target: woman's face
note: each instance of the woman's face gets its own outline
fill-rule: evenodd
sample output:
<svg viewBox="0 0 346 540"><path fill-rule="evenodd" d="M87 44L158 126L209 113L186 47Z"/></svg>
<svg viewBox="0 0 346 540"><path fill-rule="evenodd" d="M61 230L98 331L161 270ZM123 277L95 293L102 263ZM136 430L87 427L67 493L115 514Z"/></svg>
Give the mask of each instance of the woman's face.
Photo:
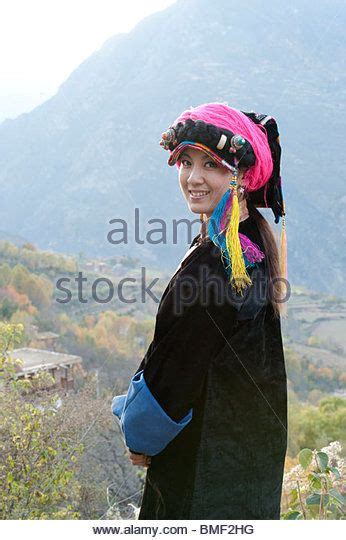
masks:
<svg viewBox="0 0 346 540"><path fill-rule="evenodd" d="M187 147L180 155L178 160L180 165L179 174L179 180L181 189L187 201L190 210L195 213L204 213L209 218L217 205L224 194L229 188L229 182L233 173L225 167L220 165L204 152L195 148Z"/></svg>

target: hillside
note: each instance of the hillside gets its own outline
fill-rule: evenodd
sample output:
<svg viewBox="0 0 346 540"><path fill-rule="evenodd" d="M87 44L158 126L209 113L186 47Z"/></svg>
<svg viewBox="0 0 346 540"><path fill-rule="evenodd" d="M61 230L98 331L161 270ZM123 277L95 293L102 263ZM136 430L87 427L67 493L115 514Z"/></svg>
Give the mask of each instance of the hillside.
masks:
<svg viewBox="0 0 346 540"><path fill-rule="evenodd" d="M276 0L264 4L259 0L250 0L245 7L232 0L179 0L172 6L143 20L130 32L114 36L77 68L61 86L56 95L30 112L0 123L0 229L30 239L42 248L72 254L83 252L89 257L126 255L138 257L141 263L162 265L167 272L173 271L188 245L182 232L176 245L172 243L171 219L199 217L189 214L178 186L176 172L166 165L167 155L158 144L162 132L183 109L208 101L225 101L237 108L267 113L277 117L283 150L282 177L286 203L290 281L318 291L340 296L344 288L345 259L339 248L344 238L344 171L337 157L343 154L345 115L345 61L341 45L343 40L346 6L341 0L315 2L309 0L286 3ZM167 245L134 242L134 208L139 208L141 238L149 228L148 219L165 219L167 226ZM111 219L125 219L130 230L128 244L111 245L107 240Z"/></svg>
<svg viewBox="0 0 346 540"><path fill-rule="evenodd" d="M23 322L25 327L25 339L22 346L37 346L38 332L52 332L59 337L56 350L82 356L87 370L100 370L102 383L107 386L113 382L116 373L126 386L128 378L141 361L153 337L157 304L148 294L142 302L141 270L136 259L124 257L105 259L74 258L39 250L32 244L27 244L20 248L8 242L0 242L0 319L11 322ZM344 395L346 378L344 361L346 346L346 302L340 298L318 294L301 287L294 287L288 306L288 318L281 321L288 377L290 382L290 388L300 400L308 402L324 395ZM154 268L147 272L147 283L159 278L151 290L159 302L169 278ZM122 289L123 300L117 289L119 282L130 277L135 280ZM114 297L105 303L101 301L110 294L105 279L114 285ZM57 281L62 278L69 280L63 282L65 292L57 287ZM67 302L61 303L57 299L67 299L66 289L71 295ZM82 288L78 284L78 274L83 277Z"/></svg>

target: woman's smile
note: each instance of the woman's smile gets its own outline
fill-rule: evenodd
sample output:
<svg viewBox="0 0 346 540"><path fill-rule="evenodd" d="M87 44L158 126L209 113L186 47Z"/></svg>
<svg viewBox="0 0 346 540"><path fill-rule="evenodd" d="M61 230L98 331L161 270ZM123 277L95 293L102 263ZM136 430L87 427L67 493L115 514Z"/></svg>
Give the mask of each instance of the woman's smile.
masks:
<svg viewBox="0 0 346 540"><path fill-rule="evenodd" d="M196 201L201 201L207 198L207 197L210 193L210 189L209 191L195 190L189 190L189 193L191 200Z"/></svg>

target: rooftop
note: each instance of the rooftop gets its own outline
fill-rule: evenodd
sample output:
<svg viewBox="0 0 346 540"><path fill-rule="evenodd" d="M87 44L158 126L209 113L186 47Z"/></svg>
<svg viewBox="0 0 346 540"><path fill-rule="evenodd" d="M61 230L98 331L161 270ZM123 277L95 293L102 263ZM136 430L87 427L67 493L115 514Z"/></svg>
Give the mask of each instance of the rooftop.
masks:
<svg viewBox="0 0 346 540"><path fill-rule="evenodd" d="M45 331L47 332L38 332L35 337L36 340L52 339L59 338L59 334L49 331Z"/></svg>
<svg viewBox="0 0 346 540"><path fill-rule="evenodd" d="M82 359L80 356L56 352L48 350L32 348L25 348L14 349L11 355L14 358L18 358L23 361L23 365L18 367L18 371L23 373L35 371L39 369L50 369L54 367L65 366L67 365L81 363Z"/></svg>

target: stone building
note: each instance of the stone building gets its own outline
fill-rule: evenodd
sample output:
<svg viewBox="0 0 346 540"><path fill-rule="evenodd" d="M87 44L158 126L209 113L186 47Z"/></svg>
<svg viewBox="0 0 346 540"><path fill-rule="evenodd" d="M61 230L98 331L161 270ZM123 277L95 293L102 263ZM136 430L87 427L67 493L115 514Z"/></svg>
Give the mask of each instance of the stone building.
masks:
<svg viewBox="0 0 346 540"><path fill-rule="evenodd" d="M82 374L82 359L80 356L68 354L47 350L26 347L13 350L10 357L20 359L24 364L17 366L17 377L30 378L38 372L43 370L49 372L53 377L55 381L54 387L63 390L69 390L74 389L75 380L75 376L78 371Z"/></svg>

